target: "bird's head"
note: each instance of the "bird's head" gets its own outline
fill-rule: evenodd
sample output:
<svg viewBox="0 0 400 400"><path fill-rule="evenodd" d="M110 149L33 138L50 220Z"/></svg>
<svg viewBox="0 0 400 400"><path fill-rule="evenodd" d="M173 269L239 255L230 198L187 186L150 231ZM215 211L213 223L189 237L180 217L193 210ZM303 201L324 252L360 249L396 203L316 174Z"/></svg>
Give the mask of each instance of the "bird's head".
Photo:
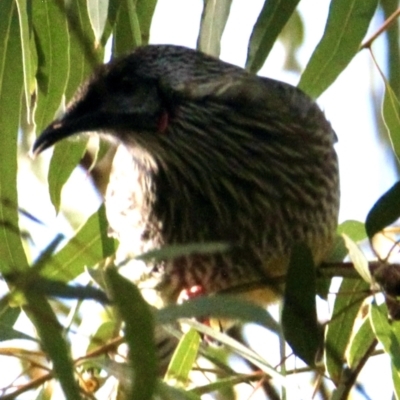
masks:
<svg viewBox="0 0 400 400"><path fill-rule="evenodd" d="M131 54L101 66L87 82L83 84L67 107L63 116L55 120L43 131L34 144L32 151L37 154L64 138L83 132L106 133L124 143L145 150L158 164L181 171L183 175L195 181L204 175L204 179L215 173L216 178L222 174L231 177L242 173L245 180L249 178L248 170L258 168L260 175L265 175L274 162L290 164L286 148L293 149L293 161L307 159L313 151L319 155L321 146L329 152L335 137L329 124L315 103L295 87L269 79L257 77L237 67L197 51L178 46L164 45L151 45L138 48ZM309 145L303 146L306 141Z"/></svg>
<svg viewBox="0 0 400 400"><path fill-rule="evenodd" d="M90 79L80 87L61 117L52 122L41 134L35 142L32 150L34 154L38 154L64 138L83 132L95 132L112 134L124 142L132 140L132 134L145 134L145 142L151 141L152 133L164 132L170 119L182 103L186 105L192 102L204 104L205 99L215 98L222 103L229 103L244 95L245 99L256 98L260 83L251 81L243 83L237 78L248 75L239 68L193 50L178 46L162 45L152 45L139 48L129 55L114 60L99 67ZM197 119L207 125L206 118L198 115Z"/></svg>
<svg viewBox="0 0 400 400"><path fill-rule="evenodd" d="M155 60L146 54L142 55L139 48L138 54L134 53L126 57L114 60L107 64L101 65L95 72L92 77L80 87L61 117L53 121L41 134L35 142L32 150L33 154L37 154L50 147L59 141L70 136L83 132L105 132L123 139L124 133L133 131L149 133L161 131L166 127L167 100L161 92L160 85L160 76L154 68L145 69L145 64L152 64Z"/></svg>

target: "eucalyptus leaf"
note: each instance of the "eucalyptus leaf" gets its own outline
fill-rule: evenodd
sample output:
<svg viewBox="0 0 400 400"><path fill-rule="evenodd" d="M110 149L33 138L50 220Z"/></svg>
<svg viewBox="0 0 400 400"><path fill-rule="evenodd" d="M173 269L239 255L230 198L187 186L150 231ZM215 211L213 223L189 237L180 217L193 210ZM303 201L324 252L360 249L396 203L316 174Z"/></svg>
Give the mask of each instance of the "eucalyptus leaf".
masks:
<svg viewBox="0 0 400 400"><path fill-rule="evenodd" d="M110 296L114 305L125 325L125 336L126 342L129 348L128 356L130 372L132 379L132 383L127 390L129 394L127 398L138 400L150 400L155 389L157 373L156 353L156 349L154 341L154 327L153 314L149 305L145 302L136 286L120 275L115 268L109 267L106 270L106 281L110 292Z"/></svg>
<svg viewBox="0 0 400 400"><path fill-rule="evenodd" d="M400 375L400 359L398 355L400 354L400 342L399 338L400 328L400 321L389 321L386 304L378 305L374 300L370 307L370 311L369 315L372 328L376 337L383 347L385 352L389 355L392 363L392 367L396 374Z"/></svg>
<svg viewBox="0 0 400 400"><path fill-rule="evenodd" d="M268 55L276 41L278 36L292 15L296 7L300 0L266 0L254 27L249 41L247 58L246 63L246 69L255 73L262 67Z"/></svg>
<svg viewBox="0 0 400 400"><path fill-rule="evenodd" d="M190 329L181 339L175 351L170 363L164 379L166 381L178 381L180 384L185 385L189 382L189 374L197 357L197 355L201 340L200 336L196 330Z"/></svg>
<svg viewBox="0 0 400 400"><path fill-rule="evenodd" d="M33 91L34 85L34 80L33 78L36 72L34 69L35 65L32 61L31 48L31 23L27 9L27 0L15 0L18 8L19 23L21 35L22 53L23 68L24 78L24 85L25 103L27 111L27 117L28 121L31 121L31 95Z"/></svg>
<svg viewBox="0 0 400 400"><path fill-rule="evenodd" d="M232 0L214 0L212 1L204 1L204 6L202 14L199 33L197 43L197 49L208 54L218 57L220 53L220 43L229 15Z"/></svg>
<svg viewBox="0 0 400 400"><path fill-rule="evenodd" d="M318 97L331 85L359 51L360 45L367 31L378 4L378 0L331 0L330 5L328 18L324 33L301 77L298 87L314 98Z"/></svg>
<svg viewBox="0 0 400 400"><path fill-rule="evenodd" d="M349 345L347 352L347 358L348 364L350 368L355 369L366 353L375 339L375 336L372 330L371 325L369 318L365 318L361 325L351 339Z"/></svg>
<svg viewBox="0 0 400 400"><path fill-rule="evenodd" d="M208 254L224 252L229 250L230 246L229 244L218 242L212 242L210 243L193 243L181 245L172 245L166 246L160 249L150 251L142 254L136 257L139 260L145 261L158 260L164 260L173 259L179 257L188 256L194 254Z"/></svg>
<svg viewBox="0 0 400 400"><path fill-rule="evenodd" d="M381 196L368 213L366 220L366 231L370 240L372 239L374 235L397 220L400 216L400 181L392 186L388 191Z"/></svg>
<svg viewBox="0 0 400 400"><path fill-rule="evenodd" d="M73 365L69 349L63 335L63 331L51 307L45 297L37 292L31 292L28 286L24 292L27 303L24 309L35 327L41 342L42 347L52 362L55 375L59 380L67 400L77 400L81 399L80 391L74 376Z"/></svg>
<svg viewBox="0 0 400 400"><path fill-rule="evenodd" d="M109 0L87 0L87 6L90 23L94 33L96 43L99 43L103 35L107 19L108 11Z"/></svg>
<svg viewBox="0 0 400 400"><path fill-rule="evenodd" d="M365 224L359 221L353 220L347 220L345 221L339 225L337 230L338 234L345 234L349 237L355 242L358 242L366 238L367 238L367 232L366 234Z"/></svg>
<svg viewBox="0 0 400 400"><path fill-rule="evenodd" d="M212 317L217 318L243 321L257 323L275 332L279 331L279 326L277 323L265 309L252 303L230 295L220 295L213 297L202 297L194 298L179 305L170 305L158 311L156 315L157 322L163 324L169 324L174 322L178 319L185 318L195 318L200 319L203 317Z"/></svg>
<svg viewBox="0 0 400 400"><path fill-rule="evenodd" d="M37 132L41 132L54 118L56 112L59 108L67 83L70 68L69 59L69 35L67 22L65 17L66 11L63 2L57 1L50 1L32 0L32 18L35 35L36 46L38 50L37 93L35 116L35 120Z"/></svg>
<svg viewBox="0 0 400 400"><path fill-rule="evenodd" d="M1 309L0 314L0 342L13 339L24 339L34 341L38 341L33 337L13 328L14 325L21 313L21 309L18 307L11 307L7 304L9 303L1 302L4 303L0 305Z"/></svg>
<svg viewBox="0 0 400 400"><path fill-rule="evenodd" d="M325 364L327 372L335 384L339 383L345 367L347 346L352 335L354 324L361 305L366 296L369 292L369 285L361 279L348 279L344 278L342 282L339 291L337 292L331 319L327 327L325 342Z"/></svg>
<svg viewBox="0 0 400 400"><path fill-rule="evenodd" d="M400 104L399 100L394 91L385 78L383 76L385 84L385 91L382 106L382 115L385 126L388 133L393 150L398 162L400 161L400 136L399 132L400 126Z"/></svg>
<svg viewBox="0 0 400 400"><path fill-rule="evenodd" d="M116 23L114 27L113 50L113 57L115 57L129 53L142 44L142 35L140 23L134 2L128 0L124 0L120 2Z"/></svg>
<svg viewBox="0 0 400 400"><path fill-rule="evenodd" d="M8 273L16 269L26 269L28 265L21 239L21 234L19 229L17 185L17 146L19 122L21 109L21 98L23 91L24 77L19 21L16 2L9 0L1 0L0 5L0 57L0 112L0 146L1 150L0 165L0 251L1 255L0 266L0 273Z"/></svg>
<svg viewBox="0 0 400 400"><path fill-rule="evenodd" d="M319 350L322 346L322 330L317 321L316 304L316 274L313 259L310 250L304 245L300 244L293 247L289 266L286 277L286 284L284 296L284 303L282 313L282 327L285 338L291 347L294 353L309 365L315 365L316 357Z"/></svg>
<svg viewBox="0 0 400 400"><path fill-rule="evenodd" d="M366 282L371 284L372 282L371 274L369 270L369 264L367 259L361 250L356 243L351 240L346 234L342 234L347 248L349 252L349 256L352 262L354 267L360 275Z"/></svg>
<svg viewBox="0 0 400 400"><path fill-rule="evenodd" d="M113 240L107 237L106 229L104 221L105 219L105 213L104 206L101 206L98 211L93 214L80 229L73 238L71 238L65 246L48 260L41 270L41 275L50 279L67 282L75 278L85 270L85 266L92 266L97 264L105 258L113 254L114 250Z"/></svg>

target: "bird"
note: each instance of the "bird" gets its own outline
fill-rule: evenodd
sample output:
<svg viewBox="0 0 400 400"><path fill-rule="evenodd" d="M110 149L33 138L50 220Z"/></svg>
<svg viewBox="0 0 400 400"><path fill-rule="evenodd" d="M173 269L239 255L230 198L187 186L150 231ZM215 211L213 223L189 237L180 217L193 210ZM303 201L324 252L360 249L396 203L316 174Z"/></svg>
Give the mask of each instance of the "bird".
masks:
<svg viewBox="0 0 400 400"><path fill-rule="evenodd" d="M263 305L273 302L281 293L293 246L300 242L309 247L316 266L329 255L336 232L340 199L338 161L334 146L337 141L335 132L316 102L299 89L289 84L253 74L241 68L196 50L174 45L147 45L99 66L88 80L81 85L61 116L56 119L39 135L31 150L37 155L64 138L84 134L96 134L118 145L105 200L107 216L111 234L120 241L119 250L123 258L133 257L136 253L169 246L197 243L226 243L229 247L224 251L209 253L197 252L148 264L146 269L163 304L175 304L183 292L189 293L192 288L206 296L232 292Z"/></svg>

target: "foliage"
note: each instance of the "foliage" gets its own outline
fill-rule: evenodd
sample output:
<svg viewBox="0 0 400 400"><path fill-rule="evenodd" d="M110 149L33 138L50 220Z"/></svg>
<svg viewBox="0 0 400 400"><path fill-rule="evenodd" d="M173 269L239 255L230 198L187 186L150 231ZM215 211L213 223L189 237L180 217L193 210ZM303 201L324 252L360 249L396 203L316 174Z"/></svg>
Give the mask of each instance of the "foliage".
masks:
<svg viewBox="0 0 400 400"><path fill-rule="evenodd" d="M47 0L0 0L0 271L7 285L0 303L0 354L21 361L15 368L15 381L3 388L2 398L9 399L30 391L31 398L60 398L51 382L58 381L66 399L107 398L117 392L125 398L148 399L156 394L163 399L198 399L202 394L218 392L222 398L233 398L233 387L238 384L258 382L272 398L284 398L291 387L286 377L296 372L314 372L321 394L329 384L332 388L327 398L345 399L356 384L358 375L366 362L372 362L378 341L387 355L393 375L393 394L400 399L400 322L389 322L386 304L380 304L371 289L376 280L382 285L392 306L397 306L396 292L390 291L385 266L388 259L369 264L357 244L367 237L372 246L377 235L400 216L398 182L372 208L365 223L348 220L339 227L336 260L341 262L347 251L358 273L342 263L332 274L311 270L307 249L296 249L289 271L281 325L266 310L232 297L200 298L160 310L150 308L133 284L119 274L111 261L117 244L107 236L107 223L103 206L70 221L75 230L59 250L62 237L58 235L35 259L32 255L38 229L25 228L42 224L32 211L21 207L34 198L24 199L18 185L27 162L39 180L46 168L40 160L27 160L26 156L35 132L39 133L72 97L78 86L105 57L108 42L113 58L149 41L152 20L157 0ZM398 70L400 59L396 15L388 17L400 5L394 0L381 0L379 9L377 0L331 0L325 31L301 76L299 87L315 99L331 86L359 51L369 49L375 37L361 45L373 17L382 9L386 19L376 36L388 31L389 77L384 79L386 91L382 102L384 120L397 158L400 138ZM275 43L280 40L286 45L287 57L293 59L303 37L287 41L291 34L303 32L302 20L297 9L298 1L265 0L248 43L247 69L255 73L261 68ZM63 194L79 162L90 173L93 166L105 153L103 145L90 149L93 156L89 164L82 161L87 154L87 142L64 141L56 146L48 167L49 198L57 214L68 216ZM197 321L209 316L255 323L273 332L280 339L282 361L278 368L248 345ZM229 16L232 0L205 1L197 45L203 51L219 57L222 35ZM191 328L183 337L163 380L156 378L156 343L153 339L154 326L166 326L172 336L177 319L182 320ZM346 277L337 291L331 319L323 327L316 319L315 291L321 287L319 279L327 286L335 275L342 275L344 268ZM209 252L221 244L194 245L194 247L163 249L140 257L172 257L190 251ZM238 373L228 360L232 353L246 360L256 373ZM300 369L286 363L284 336L292 347L289 359L297 356L308 364ZM97 313L99 317L89 333L82 333L86 318ZM201 372L193 372L198 353L202 355ZM217 348L203 344L211 339L225 346ZM128 356L119 350L122 342L128 345ZM16 323L20 319L27 321L22 329ZM322 345L324 357L315 357Z"/></svg>

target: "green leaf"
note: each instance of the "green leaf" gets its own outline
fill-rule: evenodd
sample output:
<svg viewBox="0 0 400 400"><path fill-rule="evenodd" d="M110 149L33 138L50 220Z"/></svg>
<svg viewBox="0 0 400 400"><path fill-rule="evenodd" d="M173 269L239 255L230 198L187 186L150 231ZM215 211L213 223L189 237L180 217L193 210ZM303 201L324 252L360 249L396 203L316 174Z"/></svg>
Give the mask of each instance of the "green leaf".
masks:
<svg viewBox="0 0 400 400"><path fill-rule="evenodd" d="M120 392L124 391L125 387L129 386L132 382L132 376L129 366L126 362L118 362L107 357L96 357L84 362L83 366L86 368L94 367L94 368L106 371L110 375L114 376L118 381L118 391ZM120 387L123 386L123 389ZM124 399L127 397L123 397Z"/></svg>
<svg viewBox="0 0 400 400"><path fill-rule="evenodd" d="M60 244L64 237L62 234L57 234L55 237L46 247L40 254L38 258L35 261L32 269L36 272L35 273L40 271L49 261L58 245Z"/></svg>
<svg viewBox="0 0 400 400"><path fill-rule="evenodd" d="M27 303L24 310L35 327L41 342L42 347L52 362L54 372L60 383L65 395L68 400L76 400L81 399L79 388L75 379L73 365L68 346L63 337L63 331L53 311L45 297L37 292L31 292L28 285L27 289L21 288L23 290Z"/></svg>
<svg viewBox="0 0 400 400"><path fill-rule="evenodd" d="M156 385L157 372L156 351L156 347L154 341L154 324L152 311L141 295L137 287L119 274L115 268L108 267L105 273L107 285L109 289L111 298L121 318L125 324L125 336L126 342L129 348L128 358L131 369L132 379L132 385L127 396L128 399L143 400L151 399Z"/></svg>
<svg viewBox="0 0 400 400"><path fill-rule="evenodd" d="M166 384L160 380L157 384L157 394L161 400L201 400L200 396L190 391L185 391L182 389L175 388Z"/></svg>
<svg viewBox="0 0 400 400"><path fill-rule="evenodd" d="M276 322L265 309L250 302L241 299L237 296L227 295L219 295L214 297L202 297L194 298L179 305L171 305L157 311L156 316L157 322L163 324L169 324L174 322L178 319L185 318L193 318L200 319L204 317L211 317L223 319L236 320L257 323L275 332L279 332L279 326Z"/></svg>
<svg viewBox="0 0 400 400"><path fill-rule="evenodd" d="M81 285L68 285L63 282L47 279L39 276L35 276L34 279L30 279L29 290L32 292L38 293L47 297L55 297L67 299L88 300L93 300L103 304L108 304L109 300L104 292L88 285L85 286Z"/></svg>
<svg viewBox="0 0 400 400"><path fill-rule="evenodd" d="M293 247L290 262L287 273L283 307L281 320L283 332L286 340L291 347L294 353L309 365L315 365L316 356L321 346L322 332L317 320L316 305L316 274L312 255L307 246L298 244Z"/></svg>
<svg viewBox="0 0 400 400"><path fill-rule="evenodd" d="M337 233L340 235L345 234L349 237L355 242L358 242L368 237L367 236L367 235L364 223L354 220L347 220L340 224L337 229Z"/></svg>
<svg viewBox="0 0 400 400"><path fill-rule="evenodd" d="M393 383L394 393L395 393L395 397L397 400L400 399L400 375L398 370L392 363L391 367Z"/></svg>
<svg viewBox="0 0 400 400"><path fill-rule="evenodd" d="M342 234L347 248L349 252L349 256L355 268L362 278L366 282L371 284L372 282L371 274L369 270L369 264L367 259L364 254L355 242L353 242L346 234Z"/></svg>
<svg viewBox="0 0 400 400"><path fill-rule="evenodd" d="M314 98L320 96L335 80L347 66L355 55L358 53L361 42L366 33L377 6L378 0L331 0L328 18L323 37L316 48L300 80L298 87Z"/></svg>
<svg viewBox="0 0 400 400"><path fill-rule="evenodd" d="M62 249L51 257L41 271L41 276L61 281L70 281L85 271L84 270L85 266L92 266L98 263L106 257L114 253L114 244L113 240L107 237L105 226L105 210L103 205L98 211L93 214L77 233Z"/></svg>
<svg viewBox="0 0 400 400"><path fill-rule="evenodd" d="M278 38L279 42L284 46L285 52L285 60L283 68L288 71L292 71L296 73L301 73L303 68L298 60L297 54L299 50L304 42L304 24L301 16L297 9L295 10L286 24L283 28Z"/></svg>
<svg viewBox="0 0 400 400"><path fill-rule="evenodd" d="M370 313L369 315L372 328L377 338L382 345L386 353L390 356L395 373L398 375L400 374L400 356L399 358L400 350L400 321L389 321L388 316L387 308L385 303L379 306L373 301L370 308Z"/></svg>
<svg viewBox="0 0 400 400"><path fill-rule="evenodd" d="M24 249L22 245L18 222L17 170L17 142L21 105L21 98L23 91L23 67L21 43L18 16L16 3L12 0L1 0L0 5L0 107L0 146L1 150L0 167L0 273L8 273L16 269L23 269L28 267Z"/></svg>
<svg viewBox="0 0 400 400"><path fill-rule="evenodd" d="M400 136L399 132L400 124L400 103L394 91L389 84L384 76L382 75L385 85L385 91L382 106L382 114L383 120L389 136L392 147L398 161L400 161Z"/></svg>
<svg viewBox="0 0 400 400"><path fill-rule="evenodd" d="M40 295L65 298L69 298L83 300L88 299L95 300L103 304L108 304L109 300L103 291L88 285L87 286L77 285L71 286L62 281L49 279L39 275L40 272L50 261L54 251L62 239L62 235L58 235L46 248L40 255L38 259L30 269L25 273L16 272L5 275L5 277L9 283L24 290L29 290L30 293L36 293Z"/></svg>
<svg viewBox="0 0 400 400"><path fill-rule="evenodd" d="M329 255L328 256L325 261L329 263L330 262L334 262L334 263L343 261L346 256L347 256L348 252L347 248L345 246L344 242L343 237L337 234L334 239L334 242L331 250Z"/></svg>
<svg viewBox="0 0 400 400"><path fill-rule="evenodd" d="M369 290L369 285L361 279L348 279L344 278L336 297L331 319L327 327L325 342L325 363L327 372L335 384L338 384L344 369L346 349L353 331L354 322L357 316L359 309Z"/></svg>
<svg viewBox="0 0 400 400"><path fill-rule="evenodd" d="M0 304L0 324L4 327L6 326L11 327L14 325L19 316L21 311L19 307L10 307L8 303L2 301L3 304Z"/></svg>
<svg viewBox="0 0 400 400"><path fill-rule="evenodd" d="M69 72L67 85L65 89L65 96L68 101L75 92L77 88L88 76L93 70L95 66L102 62L104 51L103 47L99 45L95 48L93 33L90 27L86 4L86 0L78 0L68 3L67 11L68 31L70 35L69 52L67 55L69 58L69 63L72 67ZM53 204L58 214L60 208L62 188L81 159L85 151L88 139L84 138L78 141L65 140L59 143L55 146L50 165L48 176L50 197Z"/></svg>
<svg viewBox="0 0 400 400"><path fill-rule="evenodd" d="M226 378L218 378L218 380L205 385L195 387L188 392L191 393L195 393L199 395L210 394L217 392L221 393L222 391L222 398L232 399L236 398L234 393L234 389L235 385L237 385L241 383L245 383L249 384L249 375L233 374L235 375L230 376ZM228 396L223 397L225 393L223 393L230 389L231 394L228 398Z"/></svg>
<svg viewBox="0 0 400 400"><path fill-rule="evenodd" d="M88 12L90 23L94 33L95 37L96 43L99 44L104 32L105 27L107 19L109 0L88 0L87 3Z"/></svg>
<svg viewBox="0 0 400 400"><path fill-rule="evenodd" d="M367 215L365 227L369 238L371 240L375 234L379 232L389 225L396 221L400 216L400 181L396 183L384 194L380 198L374 205Z"/></svg>
<svg viewBox="0 0 400 400"><path fill-rule="evenodd" d="M65 91L66 102L69 101L79 86L92 72L97 65L103 62L104 54L104 48L101 44L96 46L95 39L92 29L91 30L86 0L75 0L67 3L67 15L68 29L70 36L70 50L69 55L71 68L69 72L67 87Z"/></svg>
<svg viewBox="0 0 400 400"><path fill-rule="evenodd" d="M49 192L51 201L57 213L59 212L61 203L61 196L63 187L69 178L74 169L76 168L86 149L88 138L82 138L78 141L65 140L58 143L54 146L54 151L51 160L48 175Z"/></svg>
<svg viewBox="0 0 400 400"><path fill-rule="evenodd" d="M365 318L362 324L358 329L351 339L347 352L347 360L348 364L351 369L355 369L363 358L375 339L375 336L372 330L371 325L369 318Z"/></svg>
<svg viewBox="0 0 400 400"><path fill-rule="evenodd" d="M3 327L0 321L0 341L12 340L15 339L28 340L37 342L37 340L23 332L17 330L9 327Z"/></svg>
<svg viewBox="0 0 400 400"><path fill-rule="evenodd" d="M290 18L300 0L269 0L264 2L263 7L254 27L250 38L246 63L246 69L255 73L262 67L278 36Z"/></svg>
<svg viewBox="0 0 400 400"><path fill-rule="evenodd" d="M212 1L205 1L201 19L200 28L197 43L197 49L208 54L219 57L220 53L220 44L223 32L225 28L229 15L232 0L216 0Z"/></svg>
<svg viewBox="0 0 400 400"><path fill-rule="evenodd" d="M27 4L27 0L16 0L17 5L18 9L19 23L21 34L22 56L23 65L24 83L24 88L25 100L27 112L27 118L30 122L31 118L30 112L31 110L31 95L34 89L34 78L36 71L33 69L37 66L32 62L31 47L31 28L30 13L28 13Z"/></svg>
<svg viewBox="0 0 400 400"><path fill-rule="evenodd" d="M91 339L88 347L85 353L89 353L97 349L105 344L110 340L116 336L116 331L120 328L120 324L119 324L114 320L106 321L99 326L96 332Z"/></svg>
<svg viewBox="0 0 400 400"><path fill-rule="evenodd" d="M78 165L82 157L85 152L88 139L84 138L79 140L79 142L68 140L64 140L56 144L51 158L48 176L50 198L57 214L60 210L62 189L74 170Z"/></svg>
<svg viewBox="0 0 400 400"><path fill-rule="evenodd" d="M385 33L387 44L387 59L388 77L391 87L395 89L396 95L400 96L400 42L398 33L399 31L399 22L397 17L389 26L386 26ZM380 0L380 6L383 12L383 20L388 19L398 8L398 0Z"/></svg>
<svg viewBox="0 0 400 400"><path fill-rule="evenodd" d="M134 49L142 44L142 38L141 29L135 5L131 0L123 0L119 7L116 24L114 28L113 57L129 53Z"/></svg>
<svg viewBox="0 0 400 400"><path fill-rule="evenodd" d="M69 35L65 16L66 12L63 1L50 1L32 0L33 24L38 55L38 64L37 83L38 87L35 120L37 132L41 132L53 119L57 110L59 109L66 85L70 68L69 61Z"/></svg>
<svg viewBox="0 0 400 400"><path fill-rule="evenodd" d="M226 334L199 322L194 319L186 319L185 324L195 329L199 332L214 339L228 348L232 351L250 362L273 378L276 383L284 386L286 382L285 378L263 358L258 354L238 341L230 337ZM212 357L216 352L212 352ZM187 303L193 302L191 301Z"/></svg>
<svg viewBox="0 0 400 400"><path fill-rule="evenodd" d="M395 394L397 399L400 394L400 356L399 358L400 350L400 321L389 321L388 316L388 312L386 304L384 303L378 306L374 300L370 307L370 313L369 315L372 328L374 333L386 352L389 356L391 360L391 365Z"/></svg>
<svg viewBox="0 0 400 400"><path fill-rule="evenodd" d="M150 29L152 20L157 2L157 0L137 0L136 5L137 14L140 26L141 34L141 41L143 45L148 44L150 36Z"/></svg>
<svg viewBox="0 0 400 400"><path fill-rule="evenodd" d="M194 254L211 254L215 253L226 252L230 247L229 245L224 243L218 242L213 242L209 243L193 243L182 245L169 245L157 250L152 250L136 257L139 260L147 261L156 260L164 260L173 259L179 257L188 256Z"/></svg>
<svg viewBox="0 0 400 400"><path fill-rule="evenodd" d="M109 226L106 214L105 206L103 204L96 213L99 232L100 233L101 247L103 259L105 259L115 254L116 248L116 241L109 236L108 232Z"/></svg>
<svg viewBox="0 0 400 400"><path fill-rule="evenodd" d="M38 341L36 339L24 333L14 329L13 327L16 321L21 313L21 309L18 307L10 307L8 303L4 297L0 301L0 341L15 339L23 339L27 340Z"/></svg>
<svg viewBox="0 0 400 400"><path fill-rule="evenodd" d="M182 337L174 353L165 376L164 380L168 382L173 381L177 381L184 386L189 382L189 374L197 357L198 350L200 345L201 338L197 331L192 328Z"/></svg>
<svg viewBox="0 0 400 400"><path fill-rule="evenodd" d="M101 44L103 47L106 46L111 34L113 31L116 24L117 17L120 5L121 5L121 1L119 0L109 0L109 4L107 17L106 24L104 30L103 35L101 39Z"/></svg>

